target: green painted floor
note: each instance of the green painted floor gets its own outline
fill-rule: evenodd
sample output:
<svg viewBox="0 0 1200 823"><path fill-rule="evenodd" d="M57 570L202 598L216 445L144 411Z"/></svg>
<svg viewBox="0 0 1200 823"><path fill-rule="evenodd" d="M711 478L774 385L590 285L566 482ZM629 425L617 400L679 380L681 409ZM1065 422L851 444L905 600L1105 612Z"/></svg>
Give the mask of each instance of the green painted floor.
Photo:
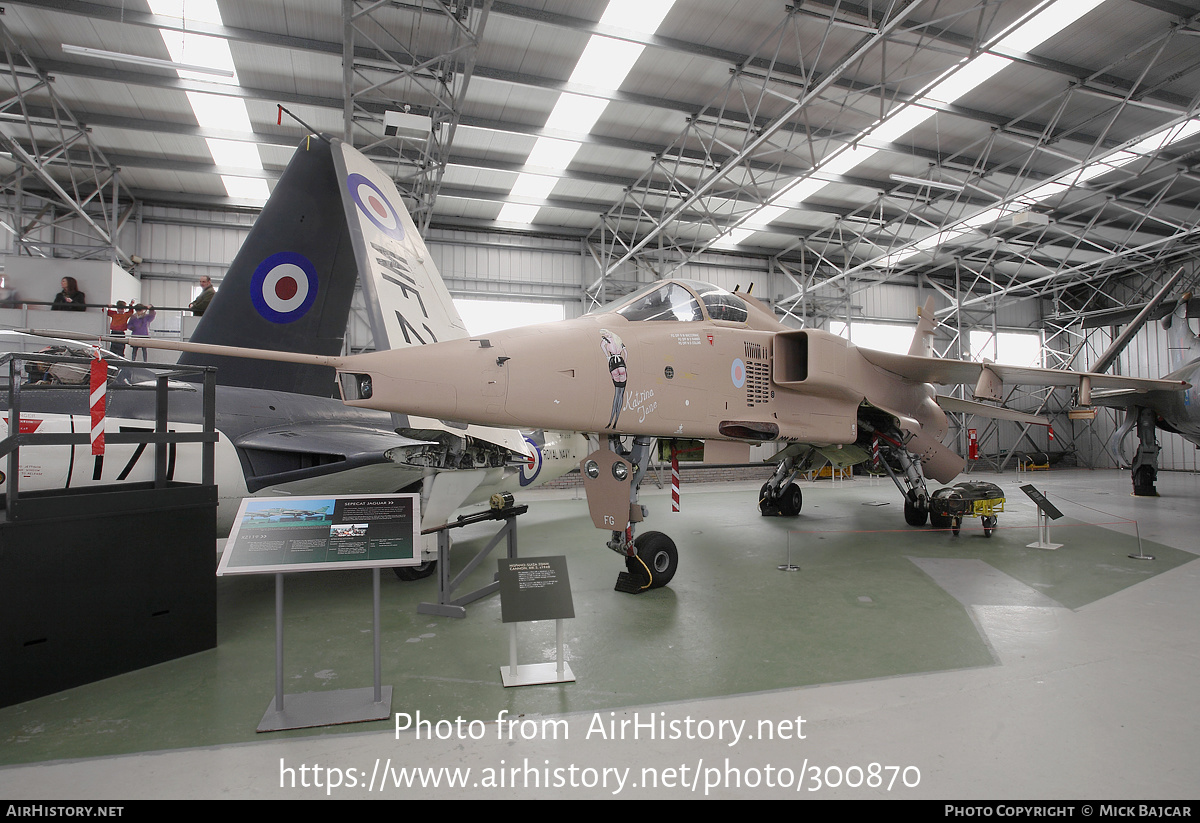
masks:
<svg viewBox="0 0 1200 823"><path fill-rule="evenodd" d="M383 682L394 687L392 710L433 718L493 719L502 708L516 716L578 712L991 665L995 660L956 588L990 585L999 605L1025 598L1076 609L1194 559L1194 555L1143 540L1154 563L1127 558L1139 547L1135 538L1092 523L1112 523L1102 511L1080 509L1054 526L1053 539L1068 545L1054 553L1024 547L1036 538L1034 507L1008 482L1009 506L990 540L970 524L961 535L906 527L894 486L826 482L806 486L804 513L795 519L759 518L753 507L758 484L685 488L683 514L670 514L669 498L653 489L642 497L652 508L645 528L668 532L680 547L681 566L670 587L634 597L611 590L622 562L601 545L605 535L591 528L583 502L554 492L530 496L530 512L518 520L522 556L567 555L577 617L566 624L567 655L578 683L518 689L501 689L499 667L507 663L507 634L496 597L473 604L465 621L417 615L416 603L436 599L435 579L403 584L387 573L383 580ZM215 650L0 710L0 765L263 740L254 730L274 695L274 585L271 576L219 580L219 646ZM288 576L285 595L285 689L291 693L364 687L371 685L371 589L369 572L328 572ZM521 628L521 663L553 659L553 622ZM483 526L475 526L458 539L454 561L461 566L487 539ZM273 733L271 739L389 728L387 721L322 730ZM777 571L789 550L800 572Z"/></svg>

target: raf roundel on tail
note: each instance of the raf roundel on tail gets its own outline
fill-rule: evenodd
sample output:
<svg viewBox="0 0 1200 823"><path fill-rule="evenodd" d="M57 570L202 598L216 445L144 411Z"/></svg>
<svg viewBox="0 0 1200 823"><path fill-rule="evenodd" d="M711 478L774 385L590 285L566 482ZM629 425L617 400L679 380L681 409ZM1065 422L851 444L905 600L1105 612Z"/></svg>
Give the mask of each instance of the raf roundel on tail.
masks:
<svg viewBox="0 0 1200 823"><path fill-rule="evenodd" d="M441 525L461 505L487 501L493 493L549 481L574 467L586 449L586 439L575 433L536 433L528 444L516 429L464 428L402 415L348 408L338 399L334 368L328 361L342 352L356 285L361 283L377 349L405 344L403 331L418 328L425 340L467 337L464 325L392 181L365 156L340 141L315 136L302 142L222 281L219 290L182 353L181 365L217 365L216 422L220 435L217 458L219 530L227 534L242 497L391 493L420 486L422 523L426 527ZM110 445L107 460L85 454L88 446L21 450L24 488L76 487L152 478L154 462L130 446L122 451ZM109 428L151 430L156 413L153 396L134 384L151 377L123 362L107 393ZM64 432L86 430L89 418L72 413L73 392L41 392L23 401L22 412L43 428ZM186 431L198 429L201 394L181 388L173 391L171 428ZM168 478L189 479L198 474L199 444L189 444L172 453ZM263 368L259 361L241 356L248 352L298 358ZM436 559L435 539L423 546L425 560ZM434 566L428 564L408 577L428 573Z"/></svg>
<svg viewBox="0 0 1200 823"><path fill-rule="evenodd" d="M357 207L378 229L396 240L404 240L404 226L395 208L379 186L362 174L350 173L346 181L347 188Z"/></svg>
<svg viewBox="0 0 1200 823"><path fill-rule="evenodd" d="M303 255L295 252L283 251L267 257L257 268L252 278L251 299L259 314L273 323L290 323L304 316L314 303L318 289L318 277L314 265Z"/></svg>

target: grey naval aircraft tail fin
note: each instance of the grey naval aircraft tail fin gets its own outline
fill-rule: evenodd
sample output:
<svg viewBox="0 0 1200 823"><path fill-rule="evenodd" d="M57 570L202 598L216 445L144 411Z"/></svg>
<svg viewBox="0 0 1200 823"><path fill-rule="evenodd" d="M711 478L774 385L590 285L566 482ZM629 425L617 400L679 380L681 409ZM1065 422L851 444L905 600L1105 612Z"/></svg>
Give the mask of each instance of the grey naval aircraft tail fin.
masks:
<svg viewBox="0 0 1200 823"><path fill-rule="evenodd" d="M342 203L343 185L333 160L335 148L328 140L312 136L300 145L223 279L218 292L191 336L191 342L324 355L340 355L359 272ZM265 369L261 362L244 358L184 352L178 361L183 365L218 365L217 382L223 384L327 397L338 396L333 367L278 362Z"/></svg>
<svg viewBox="0 0 1200 823"><path fill-rule="evenodd" d="M391 178L357 150L336 139L332 141L333 160L342 189L344 218L355 254L376 349L398 349L467 337L467 332L448 291ZM521 455L529 454L524 438L515 430L471 425L463 426L410 416L399 424L409 434L426 439L440 432L473 437L502 446Z"/></svg>
<svg viewBox="0 0 1200 823"><path fill-rule="evenodd" d="M1200 338L1192 331L1189 318L1195 315L1195 302L1192 293L1188 292L1175 301L1172 311L1162 320L1162 324L1167 333L1170 365L1173 374L1187 367L1200 357Z"/></svg>
<svg viewBox="0 0 1200 823"><path fill-rule="evenodd" d="M1181 266L1163 285L1147 304L1128 322L1123 330L1112 342L1091 367L1091 371L1106 372L1128 346L1137 333L1159 308L1166 296L1184 274L1185 267Z"/></svg>

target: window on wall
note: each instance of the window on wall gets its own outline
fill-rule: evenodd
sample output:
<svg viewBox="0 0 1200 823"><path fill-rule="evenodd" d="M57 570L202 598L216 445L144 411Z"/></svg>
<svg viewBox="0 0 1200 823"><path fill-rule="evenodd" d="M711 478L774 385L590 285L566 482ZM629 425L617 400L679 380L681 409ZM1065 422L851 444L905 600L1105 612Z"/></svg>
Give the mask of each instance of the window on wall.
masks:
<svg viewBox="0 0 1200 823"><path fill-rule="evenodd" d="M971 355L971 359L978 361L986 359L1004 365L1043 367L1041 338L1039 333L1006 332L971 331L969 336Z"/></svg>
<svg viewBox="0 0 1200 823"><path fill-rule="evenodd" d="M913 325L855 322L849 326L842 322L830 322L829 329L831 333L847 338L857 346L874 350L898 353L908 353L915 330Z"/></svg>
<svg viewBox="0 0 1200 823"><path fill-rule="evenodd" d="M561 320L565 318L564 306L556 304L533 302L505 301L492 301L465 299L454 299L454 303L470 335L478 335L500 330Z"/></svg>

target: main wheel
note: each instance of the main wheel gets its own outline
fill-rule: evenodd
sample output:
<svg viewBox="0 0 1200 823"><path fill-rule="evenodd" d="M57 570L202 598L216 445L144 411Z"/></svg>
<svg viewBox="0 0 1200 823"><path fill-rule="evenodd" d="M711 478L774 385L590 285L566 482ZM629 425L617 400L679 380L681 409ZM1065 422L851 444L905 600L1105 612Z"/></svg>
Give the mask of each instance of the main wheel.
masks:
<svg viewBox="0 0 1200 823"><path fill-rule="evenodd" d="M799 514L801 510L803 501L801 490L797 484L791 483L784 490L781 498L780 507L781 513L785 516L795 516Z"/></svg>
<svg viewBox="0 0 1200 823"><path fill-rule="evenodd" d="M1156 471L1154 467L1150 466L1142 466L1133 472L1133 494L1136 496L1157 496L1157 491L1155 487L1156 475Z"/></svg>
<svg viewBox="0 0 1200 823"><path fill-rule="evenodd" d="M994 532L997 526L998 520L995 516L982 516L982 522L983 530L985 537L990 538Z"/></svg>
<svg viewBox="0 0 1200 823"><path fill-rule="evenodd" d="M760 490L758 507L762 516L769 516L772 512L773 507L770 503L767 498L770 486L771 484L767 483L762 486Z"/></svg>
<svg viewBox="0 0 1200 823"><path fill-rule="evenodd" d="M637 536L634 542L640 562L633 558L627 558L626 563L630 572L645 574L646 568L652 574L650 588L658 588L667 585L675 575L678 565L678 554L675 544L668 536L660 532L650 531ZM645 568L641 567L644 562Z"/></svg>
<svg viewBox="0 0 1200 823"><path fill-rule="evenodd" d="M928 509L915 505L910 501L906 501L904 507L904 514L906 523L911 526L920 527L925 525L929 514Z"/></svg>
<svg viewBox="0 0 1200 823"><path fill-rule="evenodd" d="M416 566L396 567L392 567L396 577L403 581L410 582L426 578L434 574L437 568L437 560L430 560Z"/></svg>

